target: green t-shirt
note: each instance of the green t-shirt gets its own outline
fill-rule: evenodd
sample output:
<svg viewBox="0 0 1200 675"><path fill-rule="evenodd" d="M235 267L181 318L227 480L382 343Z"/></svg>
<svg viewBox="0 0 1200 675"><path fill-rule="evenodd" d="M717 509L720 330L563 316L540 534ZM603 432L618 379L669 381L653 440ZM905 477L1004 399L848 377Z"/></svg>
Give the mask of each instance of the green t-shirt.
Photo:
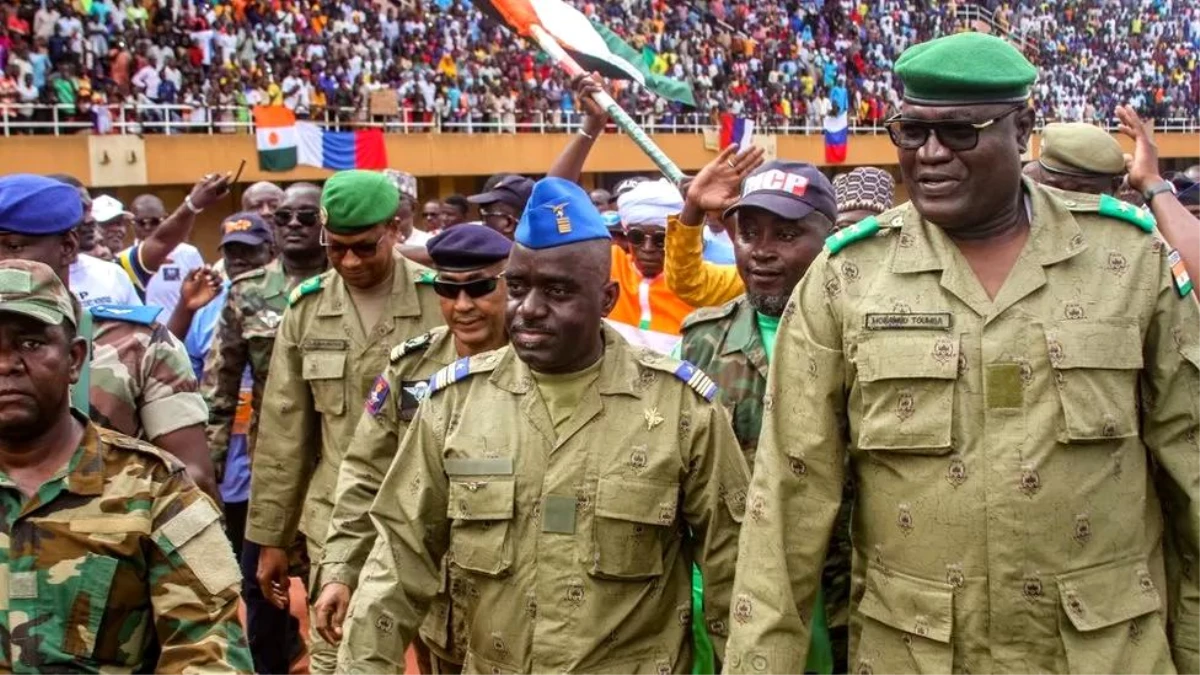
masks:
<svg viewBox="0 0 1200 675"><path fill-rule="evenodd" d="M780 322L780 317L771 316L756 312L756 319L764 345L768 362L773 359L774 350L777 332Z"/></svg>

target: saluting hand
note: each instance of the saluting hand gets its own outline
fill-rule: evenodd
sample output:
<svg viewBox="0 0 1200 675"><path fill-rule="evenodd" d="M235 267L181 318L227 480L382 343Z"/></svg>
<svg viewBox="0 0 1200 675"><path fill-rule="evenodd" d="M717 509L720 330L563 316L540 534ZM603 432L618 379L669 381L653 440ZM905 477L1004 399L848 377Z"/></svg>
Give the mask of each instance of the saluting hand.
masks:
<svg viewBox="0 0 1200 675"><path fill-rule="evenodd" d="M1122 133L1135 141L1135 147L1133 155L1125 154L1126 168L1130 187L1139 192L1143 192L1152 185L1163 180L1159 172L1159 161L1158 150L1153 137L1153 120L1143 121L1135 110L1129 106L1119 106L1115 111L1120 123L1119 128Z"/></svg>
<svg viewBox="0 0 1200 675"><path fill-rule="evenodd" d="M685 204L681 217L684 224L695 226L702 224L705 214L711 212L722 212L736 202L740 195L741 183L748 175L763 163L764 149L753 147L739 153L736 145L731 145L723 150L686 185Z"/></svg>

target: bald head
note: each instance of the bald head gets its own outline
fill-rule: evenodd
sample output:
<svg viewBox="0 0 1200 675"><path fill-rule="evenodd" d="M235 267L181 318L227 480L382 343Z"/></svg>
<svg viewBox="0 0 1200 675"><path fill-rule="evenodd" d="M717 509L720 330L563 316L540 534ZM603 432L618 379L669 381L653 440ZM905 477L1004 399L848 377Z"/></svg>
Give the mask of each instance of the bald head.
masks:
<svg viewBox="0 0 1200 675"><path fill-rule="evenodd" d="M135 237L140 241L145 241L157 228L167 216L163 201L154 194L143 194L134 199L131 205L130 210L133 215Z"/></svg>
<svg viewBox="0 0 1200 675"><path fill-rule="evenodd" d="M270 219L284 196L284 191L278 186L273 183L262 181L253 184L244 191L241 202L243 211L249 211L257 213L266 219Z"/></svg>

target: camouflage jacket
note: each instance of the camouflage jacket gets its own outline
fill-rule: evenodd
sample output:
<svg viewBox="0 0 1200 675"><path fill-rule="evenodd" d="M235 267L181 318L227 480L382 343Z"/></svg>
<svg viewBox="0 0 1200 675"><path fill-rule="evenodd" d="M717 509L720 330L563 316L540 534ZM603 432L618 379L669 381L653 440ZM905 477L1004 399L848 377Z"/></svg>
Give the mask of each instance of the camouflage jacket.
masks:
<svg viewBox="0 0 1200 675"><path fill-rule="evenodd" d="M191 481L179 461L146 443L88 424L79 449L67 465L44 483L32 497L25 497L5 474L0 471L0 576L4 588L0 596L0 671L24 673L49 672L252 672L252 665L237 612L240 575L214 506Z"/></svg>
<svg viewBox="0 0 1200 675"><path fill-rule="evenodd" d="M307 280L293 290L276 337L261 414L260 443L256 446L252 466L252 494L245 537L261 545L285 547L292 542L298 529L307 537L311 560L318 562L333 505L334 491L342 458L376 379L386 366L393 346L444 323L438 298L426 281L431 279L426 269L397 256L390 295L376 326L364 332L345 282L334 269Z"/></svg>
<svg viewBox="0 0 1200 675"><path fill-rule="evenodd" d="M93 329L89 387L90 417L95 423L132 437L153 440L175 430L206 422L208 414L204 401L197 391L197 383L185 348L169 331L142 308L117 308L109 306L98 306L89 309L93 316Z"/></svg>
<svg viewBox="0 0 1200 675"><path fill-rule="evenodd" d="M257 427L257 416L260 409L276 332L287 304L288 293L302 280L287 275L279 258L263 267L238 276L233 280L206 359L201 391L209 409L207 436L215 468L223 470L238 402L243 372L248 365L253 376L252 403L253 415L250 426L250 449L254 449Z"/></svg>
<svg viewBox="0 0 1200 675"><path fill-rule="evenodd" d="M681 355L705 372L719 387L718 401L728 410L737 438L749 465L753 469L762 424L768 369L767 355L755 313L746 296L742 295L722 306L697 310L686 319L683 325ZM847 481L837 526L831 539L822 579L829 627L847 626L852 552L849 533L852 484ZM835 644L835 651L845 645ZM796 424L803 424L803 419L797 419Z"/></svg>
<svg viewBox="0 0 1200 675"><path fill-rule="evenodd" d="M743 295L721 306L696 310L683 323L681 347L682 358L693 363L708 375L719 386L718 401L728 411L738 440L749 466L753 467L761 425L768 367L767 355L762 341L755 314L746 297Z"/></svg>

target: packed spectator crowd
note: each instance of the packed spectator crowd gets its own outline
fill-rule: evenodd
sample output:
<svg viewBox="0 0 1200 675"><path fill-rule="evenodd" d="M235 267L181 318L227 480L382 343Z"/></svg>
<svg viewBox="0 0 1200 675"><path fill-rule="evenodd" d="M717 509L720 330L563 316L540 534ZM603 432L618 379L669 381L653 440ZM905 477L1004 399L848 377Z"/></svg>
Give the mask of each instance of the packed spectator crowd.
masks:
<svg viewBox="0 0 1200 675"><path fill-rule="evenodd" d="M464 0L405 2L366 0L11 0L0 9L0 106L9 121L49 120L57 103L57 119L89 123L99 132L111 131L115 115L153 123L172 122L225 128L249 121L253 105L285 105L304 118L366 121L372 92L390 88L398 94L398 118L418 124L487 125L514 131L521 123L561 124L576 117L578 107L561 72ZM968 13L954 0L813 1L666 0L573 0L580 10L607 25L652 59L655 71L690 82L695 88L697 109L657 98L634 84L618 91L620 103L647 122L667 124L703 118L715 110L758 118L760 124L819 126L826 115L847 112L853 124L879 124L899 100L891 66L906 46L939 35L982 26L979 14ZM981 5L994 30L1009 33L1042 68L1034 99L1044 120L1111 121L1115 106L1129 101L1149 117L1195 120L1200 110L1200 6L1177 0L1073 0L1008 4L988 0Z"/></svg>

